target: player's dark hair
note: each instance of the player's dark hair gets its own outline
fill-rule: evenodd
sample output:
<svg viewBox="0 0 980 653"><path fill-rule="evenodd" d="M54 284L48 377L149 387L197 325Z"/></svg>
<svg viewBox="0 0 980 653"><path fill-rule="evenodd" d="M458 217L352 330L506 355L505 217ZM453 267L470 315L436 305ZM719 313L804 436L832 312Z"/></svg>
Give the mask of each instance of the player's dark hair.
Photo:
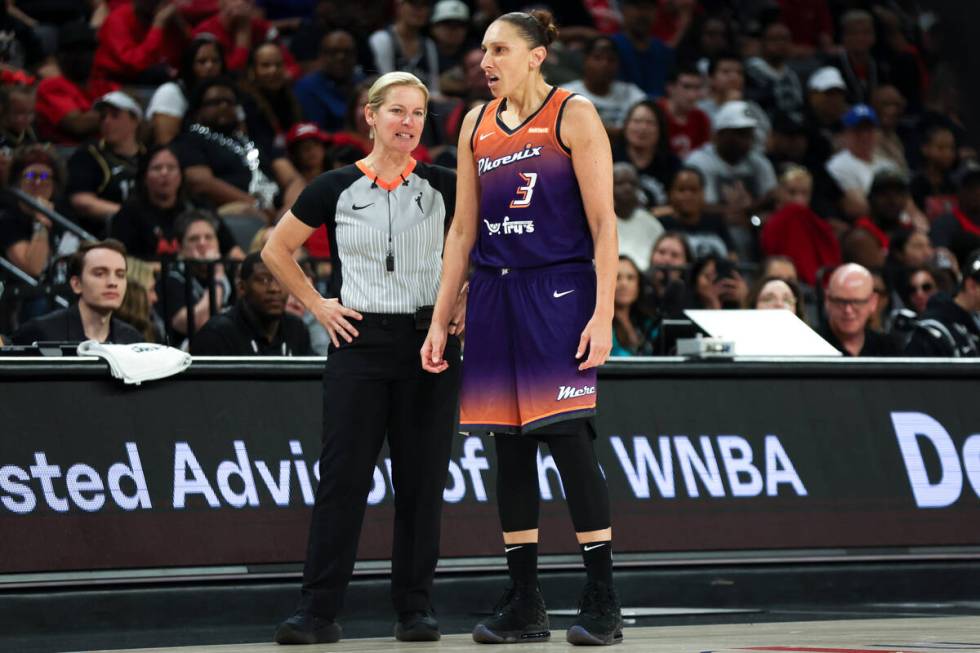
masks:
<svg viewBox="0 0 980 653"><path fill-rule="evenodd" d="M543 9L537 9L529 12L511 12L500 16L497 20L506 22L514 26L532 49L539 46L548 47L558 38L559 32L552 13Z"/></svg>

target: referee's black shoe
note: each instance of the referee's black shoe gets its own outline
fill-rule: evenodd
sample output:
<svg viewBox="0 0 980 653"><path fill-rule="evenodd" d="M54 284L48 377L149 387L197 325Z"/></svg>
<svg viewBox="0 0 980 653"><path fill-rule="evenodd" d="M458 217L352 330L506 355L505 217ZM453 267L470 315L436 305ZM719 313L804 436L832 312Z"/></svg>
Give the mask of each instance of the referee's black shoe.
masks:
<svg viewBox="0 0 980 653"><path fill-rule="evenodd" d="M494 615L478 623L473 632L474 642L488 644L519 643L530 643L550 640L550 625L541 589L537 584L513 583L494 607Z"/></svg>
<svg viewBox="0 0 980 653"><path fill-rule="evenodd" d="M613 586L597 581L587 581L579 605L579 612L572 627L567 631L566 638L569 643L577 645L609 645L621 643L623 639L623 623L619 601Z"/></svg>
<svg viewBox="0 0 980 653"><path fill-rule="evenodd" d="M437 641L441 639L438 623L431 611L427 610L400 612L394 628L394 635L397 640L406 642L419 641Z"/></svg>
<svg viewBox="0 0 980 653"><path fill-rule="evenodd" d="M317 617L305 611L297 611L295 614L280 624L275 633L275 640L278 644L287 645L300 645L326 643L333 643L339 641L342 635L342 629L335 621Z"/></svg>

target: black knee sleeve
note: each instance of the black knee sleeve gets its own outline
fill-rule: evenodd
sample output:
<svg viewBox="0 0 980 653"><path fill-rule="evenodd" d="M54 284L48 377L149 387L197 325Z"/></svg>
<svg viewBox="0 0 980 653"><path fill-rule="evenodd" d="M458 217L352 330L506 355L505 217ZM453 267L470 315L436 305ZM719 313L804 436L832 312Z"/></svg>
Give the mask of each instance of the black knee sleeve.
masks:
<svg viewBox="0 0 980 653"><path fill-rule="evenodd" d="M537 452L538 442L531 438L518 435L496 435L494 439L497 458L497 504L503 532L510 532L534 529L538 528L539 502L539 494L537 468Z"/></svg>
<svg viewBox="0 0 980 653"><path fill-rule="evenodd" d="M560 474L573 524L576 532L594 531L609 528L611 524L608 488L599 466L593 443L594 433L591 422L586 420L576 423L574 434L549 435L545 438Z"/></svg>

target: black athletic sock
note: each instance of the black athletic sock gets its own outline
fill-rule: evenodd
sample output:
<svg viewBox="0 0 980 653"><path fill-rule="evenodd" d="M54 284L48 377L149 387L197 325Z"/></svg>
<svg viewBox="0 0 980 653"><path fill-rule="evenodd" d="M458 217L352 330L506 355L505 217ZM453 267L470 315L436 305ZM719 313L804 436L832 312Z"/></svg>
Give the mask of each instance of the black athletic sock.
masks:
<svg viewBox="0 0 980 653"><path fill-rule="evenodd" d="M611 541L603 541L601 542L591 542L580 545L588 579L593 582L597 581L612 585L612 550Z"/></svg>
<svg viewBox="0 0 980 653"><path fill-rule="evenodd" d="M537 557L538 547L537 543L528 543L526 544L519 544L505 545L505 550L509 573L514 582L532 585L537 584Z"/></svg>

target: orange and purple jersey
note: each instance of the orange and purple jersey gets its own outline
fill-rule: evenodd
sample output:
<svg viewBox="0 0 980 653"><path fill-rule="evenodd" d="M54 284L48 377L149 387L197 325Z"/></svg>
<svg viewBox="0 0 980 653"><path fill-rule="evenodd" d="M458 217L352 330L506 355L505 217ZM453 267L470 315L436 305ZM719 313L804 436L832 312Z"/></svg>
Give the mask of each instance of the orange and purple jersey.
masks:
<svg viewBox="0 0 980 653"><path fill-rule="evenodd" d="M571 92L554 86L539 110L514 129L507 128L500 116L506 107L504 98L494 99L482 109L471 137L471 144L481 189L479 208L479 235L472 254L475 265L497 268L530 268L575 261L592 261L593 243L571 159L571 152L561 139L561 119Z"/></svg>

